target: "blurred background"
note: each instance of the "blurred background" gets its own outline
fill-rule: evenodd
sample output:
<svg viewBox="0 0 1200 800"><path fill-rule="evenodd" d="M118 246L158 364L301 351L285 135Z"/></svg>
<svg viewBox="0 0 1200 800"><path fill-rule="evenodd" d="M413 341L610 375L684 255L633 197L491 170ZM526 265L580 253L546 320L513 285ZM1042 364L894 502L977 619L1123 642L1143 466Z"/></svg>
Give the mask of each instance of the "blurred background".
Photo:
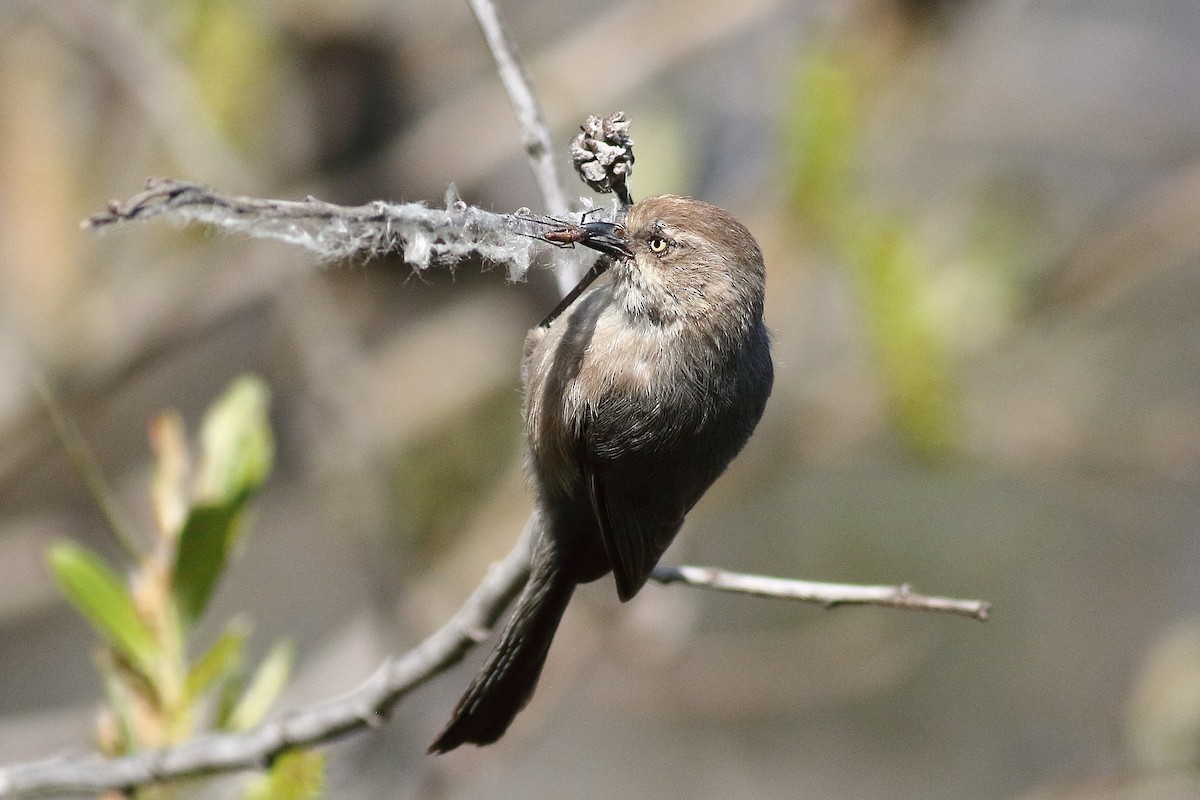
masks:
<svg viewBox="0 0 1200 800"><path fill-rule="evenodd" d="M1200 795L1200 74L1200 8L1190 1L1039 3L1022 0L789 0L596 2L502 3L554 133L571 197L588 192L566 169L566 143L584 116L622 109L634 120L634 197L686 192L733 210L757 236L766 255L778 383L755 439L694 512L666 560L827 581L900 583L996 603L989 623L884 610L839 611L656 585L621 607L608 580L583 588L568 613L534 702L497 746L424 756L483 652L403 701L387 726L327 747L329 798L979 798L1192 798ZM35 387L44 378L78 425L127 513L149 531L150 419L174 407L194 433L204 408L245 371L270 384L278 463L213 604L216 621L244 612L253 622L252 651L289 636L300 654L282 709L339 694L443 622L518 535L531 504L521 472L518 360L524 334L557 300L548 267L516 285L474 263L416 274L398 259L320 267L298 249L147 223L93 235L78 222L158 174L205 182L228 192L359 204L375 199L439 201L451 182L469 203L501 211L540 207L514 118L467 5L429 0L174 0L2 0L0 21L0 763L87 750L103 695L90 627L62 600L44 563L49 544L68 537L125 563L100 511L67 460Z"/></svg>

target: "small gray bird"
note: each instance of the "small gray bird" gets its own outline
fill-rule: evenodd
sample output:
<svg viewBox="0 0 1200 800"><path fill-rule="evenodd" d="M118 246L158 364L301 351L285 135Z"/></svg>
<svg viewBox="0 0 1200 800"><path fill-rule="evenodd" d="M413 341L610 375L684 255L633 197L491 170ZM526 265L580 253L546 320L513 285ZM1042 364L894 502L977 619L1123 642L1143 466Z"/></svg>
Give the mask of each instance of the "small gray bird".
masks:
<svg viewBox="0 0 1200 800"><path fill-rule="evenodd" d="M448 724L429 751L446 753L464 743L489 744L500 738L532 695L555 632L576 585L613 573L619 598L626 602L639 591L684 521L684 517L745 444L762 415L774 381L768 334L763 322L764 266L760 248L746 228L722 209L688 197L662 196L644 200L630 207L624 226L595 222L581 227L575 240L611 258L610 279L592 287L547 327L533 329L526 341L523 369L528 465L536 490L536 507L529 522L536 534L530 577L494 650L459 702Z"/></svg>

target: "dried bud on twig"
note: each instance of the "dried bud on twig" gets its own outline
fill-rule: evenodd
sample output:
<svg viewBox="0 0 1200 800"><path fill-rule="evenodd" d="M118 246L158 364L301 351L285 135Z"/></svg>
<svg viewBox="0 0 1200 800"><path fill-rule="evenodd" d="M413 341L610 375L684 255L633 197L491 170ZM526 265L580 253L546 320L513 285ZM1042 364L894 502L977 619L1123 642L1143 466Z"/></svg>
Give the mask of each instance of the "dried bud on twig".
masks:
<svg viewBox="0 0 1200 800"><path fill-rule="evenodd" d="M575 136L570 145L572 159L577 171L588 186L600 193L615 192L623 206L631 206L633 202L625 181L631 175L634 159L631 139L629 135L630 121L619 111L605 117L589 116L581 129L581 133Z"/></svg>

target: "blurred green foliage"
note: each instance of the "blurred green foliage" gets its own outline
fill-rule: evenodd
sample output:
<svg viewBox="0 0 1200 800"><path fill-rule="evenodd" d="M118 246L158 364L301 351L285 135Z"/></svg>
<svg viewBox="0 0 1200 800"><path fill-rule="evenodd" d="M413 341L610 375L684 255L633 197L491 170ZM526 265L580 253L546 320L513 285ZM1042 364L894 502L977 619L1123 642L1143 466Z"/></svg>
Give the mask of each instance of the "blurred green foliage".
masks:
<svg viewBox="0 0 1200 800"><path fill-rule="evenodd" d="M250 149L263 126L264 114L269 112L273 95L277 92L282 51L273 37L274 32L257 14L254 5L238 0L184 0L176 4L175 12L182 18L177 30L181 40L179 50L194 81L201 101L222 133L242 151Z"/></svg>
<svg viewBox="0 0 1200 800"><path fill-rule="evenodd" d="M275 761L270 770L252 783L246 794L246 800L313 800L323 795L325 758L323 753L293 750L281 754Z"/></svg>
<svg viewBox="0 0 1200 800"><path fill-rule="evenodd" d="M257 377L241 377L207 410L200 438L199 467L194 471L181 419L171 412L158 417L151 429L157 460L151 495L156 525L148 547L134 554L125 580L97 555L71 542L58 543L48 550L49 566L68 600L89 621L104 641L97 657L110 703L98 725L99 744L105 755L118 756L170 745L190 738L207 726L219 730L244 730L261 722L288 679L295 653L290 642L278 642L247 681L244 676L249 625L236 617L198 657L189 659L192 632L206 610L237 541L246 505L270 475L274 447L268 420L269 390ZM321 791L323 758L318 754L297 751L275 761L260 783L251 786L250 796L313 798ZM141 791L158 798L170 790L158 787ZM261 795L263 784L270 786L270 795Z"/></svg>
<svg viewBox="0 0 1200 800"><path fill-rule="evenodd" d="M49 561L52 571L70 602L83 614L113 650L144 674L153 672L161 654L154 633L139 615L127 588L118 575L114 572L94 553L71 543L65 542L53 546L49 553Z"/></svg>
<svg viewBox="0 0 1200 800"><path fill-rule="evenodd" d="M901 440L914 454L935 463L952 455L956 446L957 388L948 354L933 312L934 288L928 259L910 225L901 215L876 209L866 200L859 156L865 113L872 87L870 61L855 52L852 42L845 50L817 48L797 73L793 107L785 118L785 154L792 202L819 246L825 248L848 270L856 288L890 413Z"/></svg>

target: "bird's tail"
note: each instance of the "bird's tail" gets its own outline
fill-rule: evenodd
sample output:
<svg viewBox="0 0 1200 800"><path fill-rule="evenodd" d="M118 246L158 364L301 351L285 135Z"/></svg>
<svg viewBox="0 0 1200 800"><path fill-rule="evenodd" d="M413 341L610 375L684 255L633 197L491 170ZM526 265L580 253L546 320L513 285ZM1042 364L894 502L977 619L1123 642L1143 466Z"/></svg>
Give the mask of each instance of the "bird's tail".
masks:
<svg viewBox="0 0 1200 800"><path fill-rule="evenodd" d="M428 750L432 753L445 753L467 742L479 745L489 744L500 738L533 694L551 643L576 584L553 551L554 545L549 536L542 535L535 545L531 575L516 604L515 609L504 628L499 641L457 705L449 722Z"/></svg>

